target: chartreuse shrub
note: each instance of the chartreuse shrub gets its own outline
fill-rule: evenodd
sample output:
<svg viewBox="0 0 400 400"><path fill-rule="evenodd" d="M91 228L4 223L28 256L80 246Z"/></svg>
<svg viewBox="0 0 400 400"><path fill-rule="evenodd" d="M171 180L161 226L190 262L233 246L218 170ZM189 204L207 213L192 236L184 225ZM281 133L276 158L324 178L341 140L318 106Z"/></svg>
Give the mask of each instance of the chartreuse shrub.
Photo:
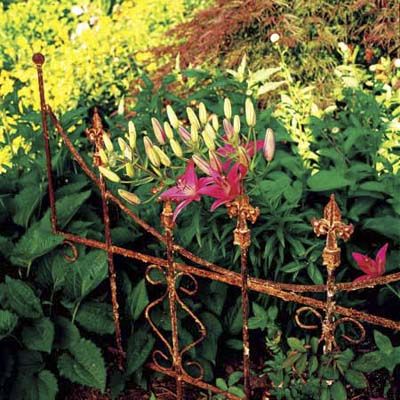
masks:
<svg viewBox="0 0 400 400"><path fill-rule="evenodd" d="M47 185L42 141L38 133L41 116L29 110L17 118L16 129L32 147L28 156L19 151L15 154L17 167L0 177L0 243L1 265L0 304L0 397L18 399L53 398L72 382L104 390L107 386L115 397L130 380L144 387L151 376L143 374L143 366L155 344L155 339L143 317L143 311L153 294L145 283L141 265L116 258L124 344L128 351L126 372L115 372L108 348L113 345L113 328L111 310L108 298L107 269L104 253L77 246L81 257L73 264L65 262L61 238L51 234L46 193ZM307 118L307 107L303 112L302 125L310 134L310 150L318 156L307 166L280 108L273 103L257 113L254 130L256 139L263 139L267 127L275 131L276 150L274 159L267 164L261 153L254 157L247 189L252 203L261 209L260 219L252 230L252 247L249 251L251 275L287 282L322 283L325 277L321 262L323 240L315 239L310 226L310 219L321 214L331 192L335 192L345 220L356 225L356 232L342 253L343 262L337 274L338 281L350 281L361 275L351 257L352 250L371 255L385 243L389 243L386 272L395 271L399 254L399 177L390 158L379 153L396 117L396 105L380 99L385 93L381 85L371 79L373 86L347 88L341 92L334 107ZM150 182L128 159L129 151L144 154L144 135L156 144L151 118L157 118L162 125L167 121L165 103L171 104L178 118L187 126L186 107L190 106L199 119L200 102L204 104L207 118L212 114L224 115L225 97L230 99L232 115L239 115L241 128L246 126L245 100L267 83L269 78L249 86L247 81L219 71L215 73L190 69L166 76L156 92L150 79L143 77L143 87L134 106L137 148L129 139L128 121L121 115L104 118L114 144L106 155L110 170L119 174L121 182L109 182L110 189L117 193L121 189L134 193L143 203L128 206L158 228L160 206L151 199L151 191L159 181L155 170ZM301 354L294 362L315 380L315 394L325 390L325 364L333 367L336 387L357 388L354 377L368 372L359 368L357 348L333 360L312 352L310 338L294 331L292 316L295 305L278 302L264 296L252 295L251 327L255 338L264 335L276 345L276 353L281 355L275 366L265 365L279 388L281 378L290 384L299 378L291 372L292 353ZM226 354L233 358L241 352L241 317L238 291L221 283L200 281L198 295L184 300L207 326L208 337L191 351L190 356L203 364L206 381L212 381L237 393L241 390L238 373L227 377L217 373ZM103 241L99 195L72 161L67 151L53 140L53 171L57 185L57 206L61 227L73 233ZM206 199L199 203L192 203L178 217L175 237L178 242L210 260L232 269L238 269L238 253L232 244L234 222L228 219L222 207L210 213L211 199ZM114 243L158 255L164 255L164 249L140 231L123 215L112 209L112 232ZM398 284L374 289L372 297L362 291L338 296L340 304L360 307L395 318L395 308L385 306L397 300ZM91 150L83 134L88 116L88 109L81 108L62 114L61 121L73 143L89 163ZM377 350L372 352L376 365L396 374L396 364L379 354L385 345L399 346L395 336L385 339L374 333ZM196 335L186 314L178 313L182 345L192 342ZM169 311L166 303L152 316L155 323L168 333L171 328L165 315ZM168 89L171 83L190 85L190 94L183 99ZM168 142L160 147L174 167L182 165ZM13 97L9 97L10 107L19 112ZM165 184L173 187L175 174ZM288 340L279 331L296 338ZM333 366L347 362L346 368ZM269 72L270 80L280 82ZM174 130L173 137L178 141L178 133ZM222 131L221 118L217 130Z"/></svg>
<svg viewBox="0 0 400 400"><path fill-rule="evenodd" d="M133 80L138 77L138 71L145 65L147 70L155 69L157 64L148 62L147 48L169 40L163 34L171 25L182 21L190 15L195 7L193 3L182 0L172 1L161 0L121 1L65 1L49 2L45 0L31 0L27 1L14 1L6 6L0 3L0 97L3 98L17 91L18 101L11 110L4 103L0 107L0 164L9 163L12 155L21 145L16 128L16 106L21 111L31 105L38 107L38 100L36 74L31 58L35 52L41 52L46 55L45 75L48 99L54 110L66 112L79 104L86 105L100 104L105 107L115 106L127 92Z"/></svg>

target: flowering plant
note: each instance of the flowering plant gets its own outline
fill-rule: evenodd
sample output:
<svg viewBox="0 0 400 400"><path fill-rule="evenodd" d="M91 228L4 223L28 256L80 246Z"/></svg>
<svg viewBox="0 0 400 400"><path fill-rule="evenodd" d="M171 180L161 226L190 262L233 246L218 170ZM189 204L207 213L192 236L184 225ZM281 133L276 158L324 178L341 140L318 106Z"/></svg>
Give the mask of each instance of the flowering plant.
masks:
<svg viewBox="0 0 400 400"><path fill-rule="evenodd" d="M203 103L198 104L198 113L191 107L186 108L187 118L185 123L181 123L171 105L166 106L167 120L162 123L156 118L151 119L153 135L143 134L142 142L138 144L135 124L130 120L128 132L125 138L118 138L118 146L116 150L108 134L104 134L104 146L99 155L102 161L101 172L105 177L114 182L132 183L136 187L144 183L155 182L150 200L156 197L162 200L169 200L177 203L174 215L174 220L184 208L194 201L200 201L203 195L214 199L211 211L222 205L230 202L245 192L244 182L255 167L255 159L262 153L267 162L272 160L275 150L275 140L273 130L267 129L260 140L255 129L257 116L251 98L246 98L243 117L232 114L232 106L229 99L225 98L223 105L224 114L221 125L219 117L214 113L209 113ZM119 194L127 201L138 204L142 200L133 193L120 189ZM125 180L121 181L120 175L122 171ZM198 173L206 175L199 178Z"/></svg>

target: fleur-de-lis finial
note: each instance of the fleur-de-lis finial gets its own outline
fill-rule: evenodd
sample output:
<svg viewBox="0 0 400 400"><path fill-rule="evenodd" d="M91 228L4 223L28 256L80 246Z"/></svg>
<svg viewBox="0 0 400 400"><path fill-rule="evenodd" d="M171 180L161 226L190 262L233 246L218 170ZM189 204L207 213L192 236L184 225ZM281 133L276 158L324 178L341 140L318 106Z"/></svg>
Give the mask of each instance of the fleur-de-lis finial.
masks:
<svg viewBox="0 0 400 400"><path fill-rule="evenodd" d="M332 194L328 203L324 209L324 217L321 219L312 219L311 223L317 236L323 235L327 235L326 244L323 253L323 265L330 269L334 269L340 265L340 255L341 251L337 244L338 237L346 241L350 238L355 228L351 224L347 225L342 222L341 213L339 208L335 200L335 196Z"/></svg>

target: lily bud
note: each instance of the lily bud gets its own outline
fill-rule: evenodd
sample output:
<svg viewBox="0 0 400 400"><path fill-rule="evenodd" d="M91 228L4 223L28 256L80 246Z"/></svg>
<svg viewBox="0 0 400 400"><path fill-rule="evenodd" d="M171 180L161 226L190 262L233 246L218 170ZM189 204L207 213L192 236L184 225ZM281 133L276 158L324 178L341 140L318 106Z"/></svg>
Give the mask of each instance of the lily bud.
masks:
<svg viewBox="0 0 400 400"><path fill-rule="evenodd" d="M141 202L140 198L135 194L122 189L119 189L118 192L119 195L125 200L131 204L136 205L140 204Z"/></svg>
<svg viewBox="0 0 400 400"><path fill-rule="evenodd" d="M133 178L134 176L134 168L132 163L129 162L125 164L126 175L130 178Z"/></svg>
<svg viewBox="0 0 400 400"><path fill-rule="evenodd" d="M124 152L127 146L127 144L124 140L124 139L120 137L117 139L118 143L118 144L120 148L121 152Z"/></svg>
<svg viewBox="0 0 400 400"><path fill-rule="evenodd" d="M191 125L191 133L190 131L191 136L191 140L193 143L197 143L199 139L199 136L197 127L195 125Z"/></svg>
<svg viewBox="0 0 400 400"><path fill-rule="evenodd" d="M205 131L207 132L209 136L213 138L213 141L216 137L216 133L213 128L208 122L205 127Z"/></svg>
<svg viewBox="0 0 400 400"><path fill-rule="evenodd" d="M191 135L184 127L180 126L178 129L178 132L183 141L187 143L188 142L191 140Z"/></svg>
<svg viewBox="0 0 400 400"><path fill-rule="evenodd" d="M103 136L103 142L107 150L107 151L112 152L114 151L114 148L110 138L108 134L104 133Z"/></svg>
<svg viewBox="0 0 400 400"><path fill-rule="evenodd" d="M160 165L160 160L158 155L154 149L154 146L150 139L146 136L143 139L145 150L147 156L151 164L155 166L155 167L159 167Z"/></svg>
<svg viewBox="0 0 400 400"><path fill-rule="evenodd" d="M100 166L98 167L101 174L109 180L116 183L120 182L120 177L114 172L107 168Z"/></svg>
<svg viewBox="0 0 400 400"><path fill-rule="evenodd" d="M224 114L227 119L230 120L232 116L232 110L231 103L229 99L230 98L225 98L224 103Z"/></svg>
<svg viewBox="0 0 400 400"><path fill-rule="evenodd" d="M166 136L168 139L172 139L173 137L173 131L170 125L166 120L164 123L164 131L166 135Z"/></svg>
<svg viewBox="0 0 400 400"><path fill-rule="evenodd" d="M237 136L239 134L241 125L240 121L240 117L237 115L234 116L233 125L234 132Z"/></svg>
<svg viewBox="0 0 400 400"><path fill-rule="evenodd" d="M171 148L173 152L178 158L182 157L183 154L182 149L178 141L176 141L173 137L170 141Z"/></svg>
<svg viewBox="0 0 400 400"><path fill-rule="evenodd" d="M132 160L132 155L133 157L132 151L128 145L125 148L124 153L123 151L124 158L130 161Z"/></svg>
<svg viewBox="0 0 400 400"><path fill-rule="evenodd" d="M199 105L199 118L202 124L206 124L207 120L207 113L206 108L203 102L202 101Z"/></svg>
<svg viewBox="0 0 400 400"><path fill-rule="evenodd" d="M224 119L223 122L224 131L227 137L228 141L231 141L233 138L235 134L235 131L231 123L226 119Z"/></svg>
<svg viewBox="0 0 400 400"><path fill-rule="evenodd" d="M196 165L200 170L206 174L211 176L212 174L212 170L210 164L206 162L203 158L195 154L195 155L192 156L192 159Z"/></svg>
<svg viewBox="0 0 400 400"><path fill-rule="evenodd" d="M103 150L105 149L100 149L98 153L100 157L100 159L103 165L107 165L108 163L108 158L105 151Z"/></svg>
<svg viewBox="0 0 400 400"><path fill-rule="evenodd" d="M179 125L179 121L173 109L170 105L167 105L166 109L168 118L171 125L176 129L178 129Z"/></svg>
<svg viewBox="0 0 400 400"><path fill-rule="evenodd" d="M135 149L136 145L136 137L137 139L136 129L134 123L131 121L129 121L128 124L128 137L129 145L131 149Z"/></svg>
<svg viewBox="0 0 400 400"><path fill-rule="evenodd" d="M188 107L187 106L186 110L190 124L196 128L197 130L200 129L200 123L198 119L196 114L195 113L192 108Z"/></svg>
<svg viewBox="0 0 400 400"><path fill-rule="evenodd" d="M275 151L275 137L274 133L272 129L268 128L266 131L265 140L264 138L263 152L265 157L269 162L273 159Z"/></svg>
<svg viewBox="0 0 400 400"><path fill-rule="evenodd" d="M246 150L243 146L239 146L238 149L239 163L246 167L247 168L249 168L250 163L250 159L248 154Z"/></svg>
<svg viewBox="0 0 400 400"><path fill-rule="evenodd" d="M218 156L216 152L212 151L209 151L209 154L210 164L213 170L217 171L220 174L222 174L223 170L221 161Z"/></svg>
<svg viewBox="0 0 400 400"><path fill-rule="evenodd" d="M171 162L169 158L164 151L159 148L158 146L154 146L153 148L157 154L160 160L161 164L162 164L167 167L171 166Z"/></svg>
<svg viewBox="0 0 400 400"><path fill-rule="evenodd" d="M214 139L215 139L214 135L210 134L210 131L205 129L202 134L204 141L206 145L209 150L215 150L215 144Z"/></svg>
<svg viewBox="0 0 400 400"><path fill-rule="evenodd" d="M212 125L215 131L217 132L219 128L218 116L216 114L212 114L211 119Z"/></svg>
<svg viewBox="0 0 400 400"><path fill-rule="evenodd" d="M155 118L151 118L151 121L154 133L157 140L161 145L165 144L165 140L166 136L164 131L161 125L157 119Z"/></svg>
<svg viewBox="0 0 400 400"><path fill-rule="evenodd" d="M247 97L245 104L245 112L247 125L250 127L254 127L256 124L256 116L253 103L252 102L249 97L248 99Z"/></svg>

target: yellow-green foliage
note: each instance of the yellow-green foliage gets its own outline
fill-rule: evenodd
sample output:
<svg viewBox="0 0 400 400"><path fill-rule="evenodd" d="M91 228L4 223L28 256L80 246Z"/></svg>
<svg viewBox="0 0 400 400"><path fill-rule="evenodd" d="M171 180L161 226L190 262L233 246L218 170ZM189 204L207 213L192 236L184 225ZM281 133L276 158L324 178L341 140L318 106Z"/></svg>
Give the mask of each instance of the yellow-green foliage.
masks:
<svg viewBox="0 0 400 400"><path fill-rule="evenodd" d="M147 49L161 43L168 43L168 38L163 34L172 24L182 21L187 12L184 0L129 0L121 1L110 10L109 2L102 0L59 1L35 0L13 2L6 10L0 2L0 97L3 98L17 87L20 100L20 107L38 106L36 73L31 60L32 54L39 51L45 54L47 62L45 68L46 90L49 104L58 112L70 109L81 103L89 105L94 103L109 104L119 99L128 89L133 80L138 74L138 68L145 64L148 70L156 68L155 64L145 63L148 57ZM5 135L12 136L15 117L0 109L0 142L5 142ZM8 161L12 149L4 147L0 152L0 165Z"/></svg>

